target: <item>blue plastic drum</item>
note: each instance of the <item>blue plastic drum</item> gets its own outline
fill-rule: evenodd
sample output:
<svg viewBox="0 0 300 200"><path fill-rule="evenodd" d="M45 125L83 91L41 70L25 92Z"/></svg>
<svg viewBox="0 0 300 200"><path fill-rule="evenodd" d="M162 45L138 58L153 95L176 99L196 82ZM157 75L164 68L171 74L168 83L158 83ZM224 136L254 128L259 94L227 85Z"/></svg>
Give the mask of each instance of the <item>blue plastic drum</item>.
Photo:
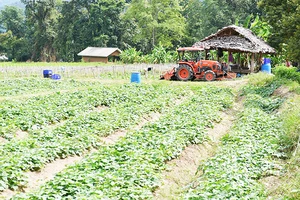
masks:
<svg viewBox="0 0 300 200"><path fill-rule="evenodd" d="M261 67L261 71L266 73L271 74L271 59L269 58L264 58L264 63Z"/></svg>
<svg viewBox="0 0 300 200"><path fill-rule="evenodd" d="M271 59L269 58L264 58L264 63L262 64L271 64Z"/></svg>
<svg viewBox="0 0 300 200"><path fill-rule="evenodd" d="M132 72L131 75L131 83L141 83L141 74L138 72Z"/></svg>
<svg viewBox="0 0 300 200"><path fill-rule="evenodd" d="M53 74L51 77L51 79L56 80L60 80L61 78L62 77L58 74Z"/></svg>
<svg viewBox="0 0 300 200"><path fill-rule="evenodd" d="M44 78L51 78L53 72L51 71L53 70L43 70L43 74Z"/></svg>

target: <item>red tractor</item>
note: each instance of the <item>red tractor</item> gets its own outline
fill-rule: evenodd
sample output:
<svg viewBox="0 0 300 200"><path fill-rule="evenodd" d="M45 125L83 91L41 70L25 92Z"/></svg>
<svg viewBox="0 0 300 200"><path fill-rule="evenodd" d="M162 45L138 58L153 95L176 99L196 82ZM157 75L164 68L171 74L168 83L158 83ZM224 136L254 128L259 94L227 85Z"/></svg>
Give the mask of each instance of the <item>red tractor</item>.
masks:
<svg viewBox="0 0 300 200"><path fill-rule="evenodd" d="M211 60L201 60L201 53L205 49L193 47L184 47L177 50L179 58L178 66L164 73L160 78L168 80L176 80L185 81L198 79L199 80L213 81L216 79L220 80L226 78L236 78L236 73L228 72L227 67L225 63L221 65L219 62Z"/></svg>

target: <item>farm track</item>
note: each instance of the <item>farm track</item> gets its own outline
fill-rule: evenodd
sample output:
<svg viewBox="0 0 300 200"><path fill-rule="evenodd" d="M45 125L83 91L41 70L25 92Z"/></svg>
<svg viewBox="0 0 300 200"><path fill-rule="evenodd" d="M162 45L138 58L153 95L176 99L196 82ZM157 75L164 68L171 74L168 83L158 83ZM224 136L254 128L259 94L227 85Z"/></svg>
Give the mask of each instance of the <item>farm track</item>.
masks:
<svg viewBox="0 0 300 200"><path fill-rule="evenodd" d="M0 145L2 145L8 142L6 139L0 136Z"/></svg>
<svg viewBox="0 0 300 200"><path fill-rule="evenodd" d="M26 131L18 130L16 133L16 134L15 138L19 140L21 140L27 138L29 135L30 134ZM9 142L8 140L0 136L0 145L3 145L7 143L8 142Z"/></svg>

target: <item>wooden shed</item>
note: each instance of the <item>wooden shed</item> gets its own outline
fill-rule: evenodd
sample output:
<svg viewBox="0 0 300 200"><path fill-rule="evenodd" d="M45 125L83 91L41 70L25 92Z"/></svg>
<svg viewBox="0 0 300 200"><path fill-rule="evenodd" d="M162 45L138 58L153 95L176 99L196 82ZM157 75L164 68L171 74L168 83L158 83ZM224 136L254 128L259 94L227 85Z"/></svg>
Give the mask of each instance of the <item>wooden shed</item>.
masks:
<svg viewBox="0 0 300 200"><path fill-rule="evenodd" d="M111 48L93 47L88 47L76 55L81 56L83 57L84 62L102 62L107 63L109 59L109 57L112 57L112 60L116 60L119 56L122 51L120 49L116 48Z"/></svg>
<svg viewBox="0 0 300 200"><path fill-rule="evenodd" d="M192 45L196 47L201 47L205 49L207 54L211 50L218 50L218 55L222 54L222 51L228 51L228 58L224 60L228 63L231 61L230 56L232 56L232 53L237 53L236 58L232 65L232 71L244 73L252 72L256 69L260 67L262 58L264 54L275 54L275 49L271 47L265 42L261 39L254 35L251 30L241 27L233 25L225 27L217 31L217 33L211 35ZM219 55L217 60L220 60ZM241 57L246 59L242 60Z"/></svg>

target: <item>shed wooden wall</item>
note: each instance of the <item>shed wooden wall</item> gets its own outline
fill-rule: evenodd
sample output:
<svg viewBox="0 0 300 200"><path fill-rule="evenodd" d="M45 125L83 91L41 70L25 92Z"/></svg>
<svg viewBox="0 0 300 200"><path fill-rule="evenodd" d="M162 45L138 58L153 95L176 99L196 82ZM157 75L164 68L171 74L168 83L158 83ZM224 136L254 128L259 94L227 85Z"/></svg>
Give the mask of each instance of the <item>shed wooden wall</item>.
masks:
<svg viewBox="0 0 300 200"><path fill-rule="evenodd" d="M106 57L90 57L84 56L83 58L84 62L102 62L107 63L108 62L108 58Z"/></svg>
<svg viewBox="0 0 300 200"><path fill-rule="evenodd" d="M109 56L120 56L120 52L118 51L116 51L114 52Z"/></svg>

